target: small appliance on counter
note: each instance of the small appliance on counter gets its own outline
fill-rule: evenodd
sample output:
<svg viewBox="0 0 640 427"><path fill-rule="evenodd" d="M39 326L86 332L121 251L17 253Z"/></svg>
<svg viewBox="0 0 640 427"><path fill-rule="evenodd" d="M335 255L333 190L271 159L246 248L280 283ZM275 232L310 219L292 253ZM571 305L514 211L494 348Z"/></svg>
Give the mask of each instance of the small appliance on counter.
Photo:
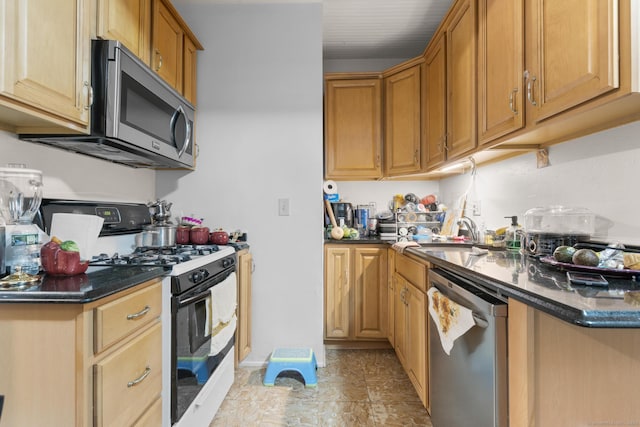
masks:
<svg viewBox="0 0 640 427"><path fill-rule="evenodd" d="M524 221L525 241L523 245L523 251L528 255L538 257L550 256L558 246L572 246L580 242L588 242L595 231L595 215L587 209L555 205L546 207L536 207L525 212Z"/></svg>
<svg viewBox="0 0 640 427"><path fill-rule="evenodd" d="M41 229L32 222L40 207L42 199L42 172L38 170L27 169L22 165L15 165L10 167L0 168L0 212L7 225L5 229L6 233L3 258L6 270L2 270L0 275L7 273L25 273L29 275L38 275L40 268L40 250L43 234Z"/></svg>

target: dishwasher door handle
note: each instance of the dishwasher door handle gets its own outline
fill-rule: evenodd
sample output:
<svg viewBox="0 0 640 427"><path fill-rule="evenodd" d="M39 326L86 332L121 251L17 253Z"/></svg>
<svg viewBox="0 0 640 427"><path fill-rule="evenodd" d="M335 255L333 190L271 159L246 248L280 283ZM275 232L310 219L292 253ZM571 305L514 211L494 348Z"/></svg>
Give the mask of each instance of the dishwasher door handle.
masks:
<svg viewBox="0 0 640 427"><path fill-rule="evenodd" d="M489 326L489 322L478 314L474 312L472 312L472 317L476 325L477 326L481 328L485 329Z"/></svg>

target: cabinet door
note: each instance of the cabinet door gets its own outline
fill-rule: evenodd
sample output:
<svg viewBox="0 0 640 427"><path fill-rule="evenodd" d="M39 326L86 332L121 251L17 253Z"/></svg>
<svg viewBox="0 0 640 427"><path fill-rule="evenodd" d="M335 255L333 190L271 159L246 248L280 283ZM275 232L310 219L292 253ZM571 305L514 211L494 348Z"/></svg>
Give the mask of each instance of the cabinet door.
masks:
<svg viewBox="0 0 640 427"><path fill-rule="evenodd" d="M406 363L408 374L414 386L424 405L427 406L426 398L428 385L426 374L427 370L426 357L427 350L426 343L426 327L427 299L425 294L414 286L407 282L406 291L404 296L406 311Z"/></svg>
<svg viewBox="0 0 640 427"><path fill-rule="evenodd" d="M483 144L524 127L524 99L523 84L524 54L524 29L523 0L480 0L479 5L478 77L478 91L479 143Z"/></svg>
<svg viewBox="0 0 640 427"><path fill-rule="evenodd" d="M421 90L421 65L417 64L408 69L399 72L384 79L385 145L385 176L390 176L421 171Z"/></svg>
<svg viewBox="0 0 640 427"><path fill-rule="evenodd" d="M446 41L445 32L436 35L425 54L425 62L423 66L424 83L423 88L423 125L422 130L426 146L426 169L436 167L446 161L446 154L445 150L447 126L446 113L447 86L446 75Z"/></svg>
<svg viewBox="0 0 640 427"><path fill-rule="evenodd" d="M475 148L477 140L476 121L477 102L476 89L476 1L465 0L458 3L450 21L446 26L447 40L447 86L448 90L447 103L447 159L459 157Z"/></svg>
<svg viewBox="0 0 640 427"><path fill-rule="evenodd" d="M393 305L394 303L395 351L397 356L405 370L408 370L407 345L408 337L406 333L407 327L407 310L405 302L405 295L407 291L407 281L398 274L394 274L394 287L395 293Z"/></svg>
<svg viewBox="0 0 640 427"><path fill-rule="evenodd" d="M365 79L327 80L325 90L325 177L329 179L377 179L382 177L381 154L382 111L381 102L381 80L377 78Z"/></svg>
<svg viewBox="0 0 640 427"><path fill-rule="evenodd" d="M238 314L237 337L237 342L238 362L246 358L251 351L251 310L252 280L253 258L251 253L247 251L239 255L238 282Z"/></svg>
<svg viewBox="0 0 640 427"><path fill-rule="evenodd" d="M395 347L395 279L394 281L396 250L389 248L387 251L387 256L388 260L387 264L388 268L387 273L387 283L388 305L389 310L388 315L387 338L392 347Z"/></svg>
<svg viewBox="0 0 640 427"><path fill-rule="evenodd" d="M527 56L526 60L528 105L527 109L533 122L538 122L619 87L618 15L618 0L568 0L564 1L542 0L530 0L525 13L527 20Z"/></svg>
<svg viewBox="0 0 640 427"><path fill-rule="evenodd" d="M348 338L350 330L350 279L351 270L350 253L349 248L346 247L342 248L325 248L325 338Z"/></svg>
<svg viewBox="0 0 640 427"><path fill-rule="evenodd" d="M183 43L184 33L178 21L167 7L162 0L154 0L153 5L152 56L152 67L162 78L179 92L182 92L183 86Z"/></svg>
<svg viewBox="0 0 640 427"><path fill-rule="evenodd" d="M184 52L183 81L183 93L186 99L190 101L194 105L196 105L196 97L197 79L196 75L197 67L197 47L191 38L185 36L184 41Z"/></svg>
<svg viewBox="0 0 640 427"><path fill-rule="evenodd" d="M90 0L61 1L41 0L5 0L0 3L0 49L2 53L0 59L0 93L8 99L34 108L34 114L53 116L57 119L67 121L70 128L86 131L89 119L89 100L90 78L89 72L90 52Z"/></svg>
<svg viewBox="0 0 640 427"><path fill-rule="evenodd" d="M383 339L387 337L388 315L387 272L387 248L354 248L354 275L355 279L354 288L355 307L354 326L354 335L355 339L364 338L369 338Z"/></svg>
<svg viewBox="0 0 640 427"><path fill-rule="evenodd" d="M97 36L104 39L113 39L121 41L125 46L146 63L149 64L150 50L151 16L151 0L98 0L97 7Z"/></svg>

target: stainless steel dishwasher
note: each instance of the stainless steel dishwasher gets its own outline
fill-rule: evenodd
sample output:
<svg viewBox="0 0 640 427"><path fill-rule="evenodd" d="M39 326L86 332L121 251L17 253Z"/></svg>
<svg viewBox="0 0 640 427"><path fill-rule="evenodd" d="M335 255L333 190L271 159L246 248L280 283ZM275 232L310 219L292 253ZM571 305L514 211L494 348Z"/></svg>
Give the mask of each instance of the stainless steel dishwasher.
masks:
<svg viewBox="0 0 640 427"><path fill-rule="evenodd" d="M428 312L429 322L429 384L431 408L431 419L434 427L508 427L507 358L507 307L506 300L488 290L460 276L438 269L429 272L430 285L435 287L444 295L454 302L471 310L476 324L455 341L449 356L444 352L436 325Z"/></svg>

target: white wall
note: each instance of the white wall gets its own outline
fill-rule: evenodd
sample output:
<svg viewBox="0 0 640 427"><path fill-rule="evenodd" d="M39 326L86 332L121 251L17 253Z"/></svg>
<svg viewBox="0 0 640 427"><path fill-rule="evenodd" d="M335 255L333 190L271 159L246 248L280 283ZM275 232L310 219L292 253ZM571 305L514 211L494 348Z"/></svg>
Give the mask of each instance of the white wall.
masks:
<svg viewBox="0 0 640 427"><path fill-rule="evenodd" d="M230 230L241 228L247 231L254 259L252 323L253 348L245 364L262 364L275 347L302 346L314 348L320 365L324 364L323 325L322 145L322 12L320 3L256 5L244 4L205 4L182 0L173 2L205 48L198 56L198 97L196 138L200 148L197 171L190 173L161 171L157 173L157 195L174 203L173 213L192 213L205 219L205 225ZM291 216L278 216L278 198L290 198Z"/></svg>
<svg viewBox="0 0 640 427"><path fill-rule="evenodd" d="M48 198L54 198L78 200L92 200L147 203L155 198L155 171L146 169L136 169L42 145L19 140L14 134L0 131L0 167L4 167L9 163L18 163L25 164L27 168L43 171L43 197Z"/></svg>
<svg viewBox="0 0 640 427"><path fill-rule="evenodd" d="M531 153L478 169L476 180L469 197L481 200L481 217L472 217L478 222L485 222L488 229L495 229L510 224L504 216L518 215L520 224L524 224L524 213L529 209L540 206L559 205L587 208L596 214L596 235L592 239L613 242L617 241L636 245L640 244L640 199L635 190L638 180L637 174L640 169L640 148L638 141L640 121L549 147L550 166L537 170L535 153ZM440 181L440 190L445 200L452 201L465 191L471 181L469 174Z"/></svg>

